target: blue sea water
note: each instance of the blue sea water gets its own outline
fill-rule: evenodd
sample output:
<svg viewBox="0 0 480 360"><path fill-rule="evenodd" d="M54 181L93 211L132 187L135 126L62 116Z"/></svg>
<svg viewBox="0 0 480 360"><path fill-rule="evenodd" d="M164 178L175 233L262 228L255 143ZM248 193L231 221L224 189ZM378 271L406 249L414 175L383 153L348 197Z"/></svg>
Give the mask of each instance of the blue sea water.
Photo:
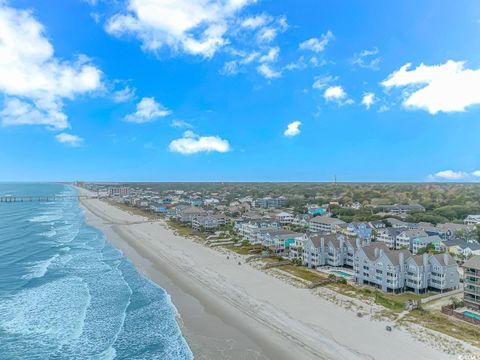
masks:
<svg viewBox="0 0 480 360"><path fill-rule="evenodd" d="M193 359L192 354L175 320L176 312L168 294L160 287L140 275L125 257L108 243L101 232L87 225L78 201L0 203L0 359ZM76 189L62 184L0 184L0 195L61 195L77 195Z"/></svg>

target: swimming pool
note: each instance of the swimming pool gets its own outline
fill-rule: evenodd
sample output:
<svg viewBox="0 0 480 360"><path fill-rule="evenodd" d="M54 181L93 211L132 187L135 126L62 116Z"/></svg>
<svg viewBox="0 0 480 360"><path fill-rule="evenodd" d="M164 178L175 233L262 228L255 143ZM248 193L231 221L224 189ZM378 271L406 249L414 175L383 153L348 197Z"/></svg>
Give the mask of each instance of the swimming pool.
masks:
<svg viewBox="0 0 480 360"><path fill-rule="evenodd" d="M465 314L463 315L474 318L478 320L480 320L480 315L478 315L478 314L467 311L463 312L463 314Z"/></svg>
<svg viewBox="0 0 480 360"><path fill-rule="evenodd" d="M347 278L351 278L353 275L346 272L341 271L337 270L339 271L334 271L332 272L340 276Z"/></svg>

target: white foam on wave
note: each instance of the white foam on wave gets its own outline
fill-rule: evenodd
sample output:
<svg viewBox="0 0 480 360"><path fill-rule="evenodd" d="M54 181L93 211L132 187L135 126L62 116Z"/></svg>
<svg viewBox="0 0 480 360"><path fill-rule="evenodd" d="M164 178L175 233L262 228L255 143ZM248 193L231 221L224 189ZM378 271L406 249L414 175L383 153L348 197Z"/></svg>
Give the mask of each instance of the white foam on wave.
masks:
<svg viewBox="0 0 480 360"><path fill-rule="evenodd" d="M59 254L55 254L54 256L48 259L29 263L27 264L30 265L30 269L29 273L23 276L22 275L22 279L26 279L28 280L30 279L44 277L47 272L49 267L55 259L59 258Z"/></svg>
<svg viewBox="0 0 480 360"><path fill-rule="evenodd" d="M52 229L50 230L39 234L39 235L49 238L50 238L54 237L57 233L58 232L54 229Z"/></svg>
<svg viewBox="0 0 480 360"><path fill-rule="evenodd" d="M0 301L0 329L11 334L27 336L39 341L43 341L59 346L80 336L83 328L86 310L90 302L90 296L88 287L79 277L70 277L47 283L38 287L23 290L11 297Z"/></svg>
<svg viewBox="0 0 480 360"><path fill-rule="evenodd" d="M63 267L72 259L72 255L66 255L60 256L59 254L55 254L55 255L48 259L29 263L30 267L29 273L21 277L28 280L35 278L39 278L44 277L47 272L50 268L56 268Z"/></svg>
<svg viewBox="0 0 480 360"><path fill-rule="evenodd" d="M44 223L48 222L49 223L63 219L62 218L62 212L61 210L57 210L55 211L45 212L33 217L28 220L31 222L40 223Z"/></svg>

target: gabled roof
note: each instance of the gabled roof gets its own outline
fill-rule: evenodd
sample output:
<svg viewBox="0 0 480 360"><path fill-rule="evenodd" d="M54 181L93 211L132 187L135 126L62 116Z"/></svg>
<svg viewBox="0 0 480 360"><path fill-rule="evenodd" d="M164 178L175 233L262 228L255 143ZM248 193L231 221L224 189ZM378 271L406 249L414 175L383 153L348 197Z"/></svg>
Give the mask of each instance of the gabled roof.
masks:
<svg viewBox="0 0 480 360"><path fill-rule="evenodd" d="M473 268L477 270L480 270L480 256L474 256L472 257L464 263L463 267L468 268Z"/></svg>
<svg viewBox="0 0 480 360"><path fill-rule="evenodd" d="M381 243L375 242L361 248L365 254L369 259L370 260L374 260L376 259L375 254L375 249L377 248L381 250L383 250L383 252L389 251L389 248L383 243Z"/></svg>
<svg viewBox="0 0 480 360"><path fill-rule="evenodd" d="M443 266L452 265L457 263L455 261L450 254L444 253L442 254L436 254L432 255L432 258L435 258L440 265ZM445 261L445 259L446 257L448 261L448 265Z"/></svg>
<svg viewBox="0 0 480 360"><path fill-rule="evenodd" d="M480 243L474 242L468 242L464 240L447 240L449 241L444 241L443 244L448 247L455 246L457 246L463 249L469 248L473 251L480 250Z"/></svg>
<svg viewBox="0 0 480 360"><path fill-rule="evenodd" d="M343 224L344 222L342 220L335 218L321 216L317 216L311 219L310 218L310 222L325 224L329 225L338 224Z"/></svg>

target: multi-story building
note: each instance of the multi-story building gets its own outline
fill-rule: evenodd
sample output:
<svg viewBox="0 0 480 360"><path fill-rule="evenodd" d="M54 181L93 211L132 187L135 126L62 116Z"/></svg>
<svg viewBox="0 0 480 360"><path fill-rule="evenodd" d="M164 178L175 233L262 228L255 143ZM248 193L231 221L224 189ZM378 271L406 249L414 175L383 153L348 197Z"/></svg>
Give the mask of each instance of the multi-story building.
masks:
<svg viewBox="0 0 480 360"><path fill-rule="evenodd" d="M467 225L476 225L480 224L480 215L468 215L466 219L465 217L464 223Z"/></svg>
<svg viewBox="0 0 480 360"><path fill-rule="evenodd" d="M124 187L120 187L116 186L118 187L109 187L108 190L108 196L111 197L118 197L127 196L128 194L128 188Z"/></svg>
<svg viewBox="0 0 480 360"><path fill-rule="evenodd" d="M272 230L265 232L262 239L262 245L268 247L272 251L276 253L282 253L289 249L293 245L295 244L297 238L302 238L303 234L293 232L288 230L280 229L272 229Z"/></svg>
<svg viewBox="0 0 480 360"><path fill-rule="evenodd" d="M190 207L184 207L178 208L177 212L177 216L180 221L183 222L192 222L194 218L201 216L207 215L207 212L201 208L193 206L188 206Z"/></svg>
<svg viewBox="0 0 480 360"><path fill-rule="evenodd" d="M428 237L428 235L425 231L418 229L413 229L409 230L406 230L400 233L396 236L395 249L411 249L412 240L416 238Z"/></svg>
<svg viewBox="0 0 480 360"><path fill-rule="evenodd" d="M333 228L334 225L339 225L344 223L342 220L335 218L321 216L317 216L311 219L310 219L308 223L310 233L311 232L331 232Z"/></svg>
<svg viewBox="0 0 480 360"><path fill-rule="evenodd" d="M399 215L404 215L411 212L425 211L425 209L422 205L416 204L409 205L401 204L397 204L393 205L380 205L376 207L378 209L382 211L388 212L392 214Z"/></svg>
<svg viewBox="0 0 480 360"><path fill-rule="evenodd" d="M353 267L354 257L356 248L359 244L353 238L338 234L307 234L304 236L303 247L303 264L310 268L315 268L326 265L338 267L343 266L348 266Z"/></svg>
<svg viewBox="0 0 480 360"><path fill-rule="evenodd" d="M253 203L254 207L261 208L276 208L284 206L285 200L285 198L281 196L282 197L271 198L273 197L268 197L256 199Z"/></svg>
<svg viewBox="0 0 480 360"><path fill-rule="evenodd" d="M293 214L286 212L281 212L277 214L276 213L275 219L281 223L283 225L287 225L292 223L294 219L294 218Z"/></svg>
<svg viewBox="0 0 480 360"><path fill-rule="evenodd" d="M480 311L480 256L475 256L470 259L464 263L463 267L464 271L464 301L465 305L473 309Z"/></svg>
<svg viewBox="0 0 480 360"><path fill-rule="evenodd" d="M441 291L456 289L459 287L459 276L456 264L453 259L449 254L439 254L435 255L427 254L413 256L409 250L390 250L385 244L377 243L372 244L358 249L355 258L354 266L355 274L355 280L361 284L369 284L377 287L386 292L400 292L406 290L412 290L418 293L433 289Z"/></svg>
<svg viewBox="0 0 480 360"><path fill-rule="evenodd" d="M226 220L223 216L213 215L199 215L201 216L197 216L193 217L192 222L192 228L196 230L201 230L210 231L218 228L222 226L225 226L226 222Z"/></svg>
<svg viewBox="0 0 480 360"><path fill-rule="evenodd" d="M400 234L407 229L403 228L395 228L391 227L393 228L388 228L378 229L377 232L376 237L376 241L384 243L387 247L391 249L396 249L397 237Z"/></svg>

